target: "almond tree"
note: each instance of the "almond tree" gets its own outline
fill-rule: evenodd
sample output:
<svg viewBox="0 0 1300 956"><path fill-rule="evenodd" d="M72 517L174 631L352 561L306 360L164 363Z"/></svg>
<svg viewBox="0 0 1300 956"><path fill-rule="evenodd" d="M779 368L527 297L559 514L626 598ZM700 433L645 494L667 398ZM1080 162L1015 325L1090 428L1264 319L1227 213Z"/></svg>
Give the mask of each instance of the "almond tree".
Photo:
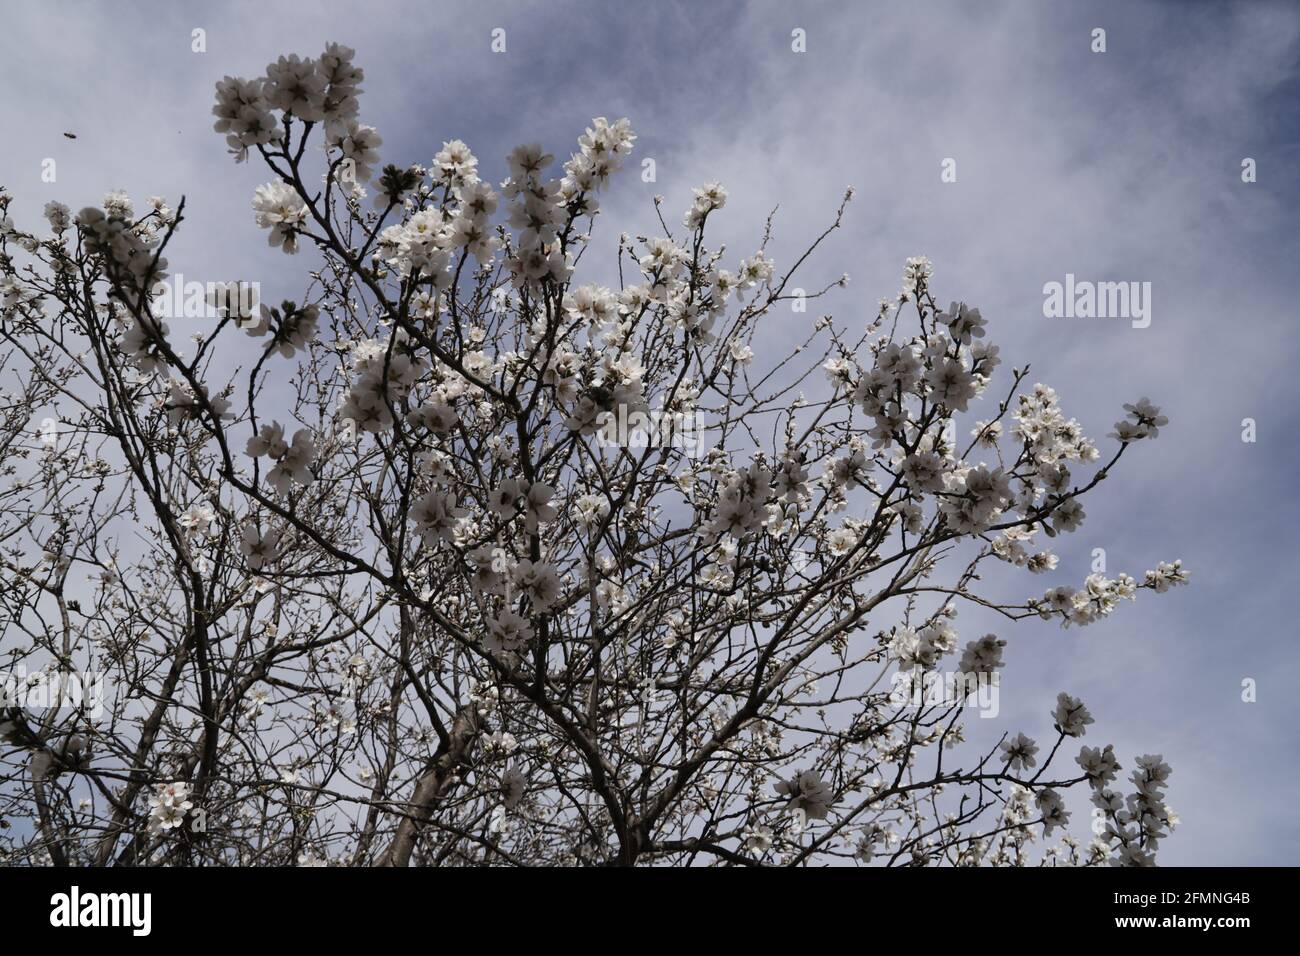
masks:
<svg viewBox="0 0 1300 956"><path fill-rule="evenodd" d="M622 237L602 283L578 277L603 193L635 146L629 122L595 119L564 164L535 144L513 150L504 183L490 185L464 142L446 141L428 166L381 165L379 133L357 120L362 70L334 43L318 58L282 57L257 79L223 78L213 113L235 159L267 167L252 208L271 245L307 260L298 299L246 309L247 287L210 289L207 320L168 319L167 246L186 215L157 197L141 212L120 192L77 214L52 202L38 231L15 224L0 192L4 393L0 406L3 657L11 678L0 722L0 849L6 860L63 864L823 864L1146 864L1175 820L1162 798L1169 770L1159 756L1138 756L1125 795L1113 747L1072 749L1093 719L1079 699L1059 694L1045 745L1010 731L990 750L964 744L963 726L981 689L997 688L1006 639L957 631L960 609L1081 626L1109 615L1120 600L1187 581L1177 560L1136 578L1096 576L1013 603L979 592L990 562L1048 574L1057 561L1037 540L1078 528L1088 496L1136 443L1155 438L1168 420L1146 398L1131 404L1103 451L1022 366L994 385L1000 357L978 308L934 299L929 260L908 259L900 293L866 318L816 320L786 355L769 355L777 322L835 287L809 293L791 283L845 216L851 189L824 232L782 273L769 255L772 219L752 255L736 263L705 237L729 197L719 184L699 188L682 222L650 237ZM1090 787L1095 811L1085 836L1036 851L1036 838L1066 829L1065 788ZM989 411L966 440L954 419L982 400ZM103 706L70 677L102 675Z"/></svg>

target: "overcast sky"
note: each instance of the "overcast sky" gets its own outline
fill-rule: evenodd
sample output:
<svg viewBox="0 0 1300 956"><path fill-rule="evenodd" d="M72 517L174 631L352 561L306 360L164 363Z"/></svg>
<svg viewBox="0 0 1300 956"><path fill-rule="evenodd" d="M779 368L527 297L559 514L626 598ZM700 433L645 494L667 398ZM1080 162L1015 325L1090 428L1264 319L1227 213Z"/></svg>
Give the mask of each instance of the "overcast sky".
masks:
<svg viewBox="0 0 1300 956"><path fill-rule="evenodd" d="M931 256L937 297L978 304L1006 361L1059 390L1064 409L1100 441L1127 403L1148 394L1172 419L1156 442L1138 444L1090 503L1084 528L1055 542L1062 564L1052 576L989 582L1021 599L1089 574L1092 548L1106 548L1108 572L1140 572L1177 556L1193 571L1192 587L1142 598L1092 628L1064 631L1031 621L1014 626L962 616L964 637L995 627L1010 643L998 728L1045 734L1057 690L1078 694L1096 715L1087 743L1114 741L1127 774L1137 753L1161 752L1174 768L1168 799L1184 821L1160 853L1164 864L1298 863L1297 656L1292 607L1297 529L1297 234L1297 56L1300 52L1300 7L1292 4L1080 3L561 3L274 3L5 4L0 56L6 67L0 181L18 196L12 216L29 229L49 198L80 208L113 189L187 199L187 221L169 252L172 269L194 279L257 278L266 299L300 295L303 265L268 249L248 207L253 188L267 177L253 165L234 166L210 124L214 82L224 74L257 75L280 53L318 54L328 39L354 46L367 75L361 117L383 133L385 162L427 162L445 139L465 139L489 179L504 177L504 154L518 142L541 141L563 158L591 116L629 116L639 135L636 156L656 159L657 183L644 184L632 169L615 181L606 203L605 239L654 228L651 196L660 193L677 220L694 185L719 179L732 194L720 224L736 257L753 252L765 216L777 204L777 264L829 220L846 184L859 190L846 224L802 282L810 289L847 271L851 285L818 304L841 319L868 318L880 297L894 294L907 255ZM1151 323L1043 317L1043 285L1070 274L1082 280L1151 282ZM1244 678L1258 681L1258 702L1241 701ZM40 181L43 159L57 160L57 182ZM1242 183L1242 159L1255 159L1258 182ZM791 343L814 316L788 317ZM506 53L490 51L492 29L506 30ZM206 53L191 52L192 29L206 30ZM1242 442L1242 419L1257 421L1258 441ZM955 159L957 182L941 182L941 162ZM1106 29L1106 52L1092 52L1093 28ZM794 29L806 31L806 54L791 51Z"/></svg>

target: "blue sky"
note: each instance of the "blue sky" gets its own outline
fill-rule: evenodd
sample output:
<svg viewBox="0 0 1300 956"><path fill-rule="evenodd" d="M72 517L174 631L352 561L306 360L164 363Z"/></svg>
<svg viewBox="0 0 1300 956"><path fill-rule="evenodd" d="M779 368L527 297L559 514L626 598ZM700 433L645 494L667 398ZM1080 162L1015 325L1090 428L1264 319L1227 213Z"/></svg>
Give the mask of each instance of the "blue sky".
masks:
<svg viewBox="0 0 1300 956"><path fill-rule="evenodd" d="M934 259L937 296L980 306L1009 369L1027 363L1098 440L1132 400L1148 394L1172 419L1156 442L1136 447L1090 505L1083 530L1056 542L1062 565L1049 579L1014 577L995 585L1021 597L1087 576L1093 547L1105 547L1112 574L1180 556L1193 573L1193 587L1142 599L1089 629L1065 631L1031 622L999 630L1010 642L999 727L1041 734L1058 689L1081 695L1098 719L1088 735L1114 742L1128 770L1136 753L1162 752L1175 769L1168 796L1184 823L1161 851L1164 864L1299 863L1296 656L1291 607L1296 539L1297 329L1297 111L1300 6L1262 3L639 3L265 3L134 5L7 3L0 56L7 66L0 181L18 196L13 217L31 224L48 198L80 208L112 189L187 198L187 221L169 255L173 270L198 278L258 277L268 298L300 294L303 266L267 249L247 204L263 173L231 163L209 117L214 82L224 74L255 75L280 53L317 54L328 39L354 46L367 75L361 115L383 133L385 162L426 162L446 138L467 140L490 178L500 179L511 146L536 139L563 157L592 115L629 116L639 135L636 156L656 159L658 182L646 185L630 170L612 186L598 230L612 250L617 233L652 230L655 192L676 220L694 185L717 178L732 194L720 227L736 257L752 252L766 214L777 204L777 265L827 223L846 184L859 190L846 223L803 277L810 289L847 271L852 283L820 304L841 319L867 315L898 287L903 259L921 253ZM1152 324L1043 318L1043 284L1070 274L1086 279L1152 282ZM190 30L207 30L207 53L191 53ZM506 29L507 53L490 52L490 30ZM57 183L40 182L43 158L58 160ZM1240 701L1242 679L1258 680L1258 702ZM1257 160L1258 182L1241 182L1242 158ZM956 159L957 182L940 182L941 160ZM1240 441L1244 417L1257 420L1258 442ZM1106 29L1107 52L1090 51L1092 28ZM792 29L807 31L807 53L791 52ZM791 343L807 317L788 318Z"/></svg>

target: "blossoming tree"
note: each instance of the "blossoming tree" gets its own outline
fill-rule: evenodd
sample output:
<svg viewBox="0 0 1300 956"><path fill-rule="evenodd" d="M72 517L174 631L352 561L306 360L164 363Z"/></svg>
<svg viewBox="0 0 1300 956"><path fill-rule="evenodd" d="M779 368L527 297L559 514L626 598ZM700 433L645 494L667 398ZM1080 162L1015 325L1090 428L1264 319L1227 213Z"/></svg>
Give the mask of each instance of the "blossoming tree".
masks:
<svg viewBox="0 0 1300 956"><path fill-rule="evenodd" d="M977 308L936 303L927 259L908 259L901 292L852 328L824 317L785 356L762 355L773 312L798 296L791 278L842 220L851 192L824 233L783 273L768 255L770 228L752 255L733 264L705 238L728 193L716 183L699 189L681 225L651 237L622 237L605 282L580 275L602 193L635 146L629 122L595 119L564 164L534 144L513 150L505 183L490 185L464 142L447 141L428 166L381 165L378 132L357 120L362 72L349 49L333 44L318 58L282 57L257 79L223 78L214 113L235 159L266 165L252 208L271 245L309 260L299 298L248 312L220 293L189 349L163 319L168 244L185 215L157 198L142 213L121 193L77 214L50 202L47 230L13 222L0 192L3 368L0 602L5 668L26 672L0 712L0 851L6 860L79 864L798 864L834 861L903 864L1148 863L1174 820L1162 796L1170 770L1159 756L1137 756L1126 782L1112 746L1075 748L1093 718L1069 693L1042 707L1044 745L1017 730L985 750L963 740L972 688L996 686L1007 641L993 634L957 636L961 609L1085 626L1143 590L1162 591L1187 580L1179 562L1008 602L977 591L986 562L1049 573L1057 561L1038 541L1079 527L1087 497L1135 444L1155 438L1167 419L1145 398L1130 405L1103 452L1022 367L992 393L1000 358ZM23 694L75 674L103 674L103 707L61 696L36 709ZM1071 838L1063 789L1090 788L1095 817ZM966 441L952 423L979 399L989 410ZM912 695L942 673L957 693ZM258 352L238 368L231 358L248 335Z"/></svg>

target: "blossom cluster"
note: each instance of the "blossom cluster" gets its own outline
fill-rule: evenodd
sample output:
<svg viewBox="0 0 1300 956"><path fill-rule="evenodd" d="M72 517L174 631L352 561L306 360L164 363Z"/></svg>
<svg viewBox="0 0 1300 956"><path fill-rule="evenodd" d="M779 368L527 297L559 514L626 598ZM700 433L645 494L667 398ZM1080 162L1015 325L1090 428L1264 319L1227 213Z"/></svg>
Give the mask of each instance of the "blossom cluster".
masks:
<svg viewBox="0 0 1300 956"><path fill-rule="evenodd" d="M318 454L318 449L313 435L309 429L300 429L296 431L291 441L285 441L283 425L275 421L262 426L258 433L248 440L245 453L254 458L268 457L275 463L266 478L281 496L289 494L293 484L306 485L313 481L312 466Z"/></svg>
<svg viewBox="0 0 1300 956"><path fill-rule="evenodd" d="M212 111L216 118L214 130L225 134L230 151L241 161L246 158L249 149L280 142L284 133L273 112L277 110L307 123L323 123L333 135L347 135L358 114L358 98L365 71L353 64L354 50L336 43L329 43L320 58L302 58L295 54L281 57L267 67L266 75L251 80L227 76L217 83L217 102Z"/></svg>
<svg viewBox="0 0 1300 956"><path fill-rule="evenodd" d="M1129 575L1121 573L1112 579L1098 573L1087 576L1082 588L1061 585L1047 590L1041 598L1031 599L1026 604L1043 619L1059 618L1063 625L1087 625L1111 614L1121 599L1135 600L1138 587L1145 587L1157 593L1188 583L1190 575L1182 566L1181 559L1170 563L1160 562L1156 569L1145 572L1144 584L1140 585Z"/></svg>
<svg viewBox="0 0 1300 956"><path fill-rule="evenodd" d="M189 785L183 781L172 782L159 784L154 795L149 798L149 829L156 831L176 829L183 824L186 815L194 806L190 798Z"/></svg>

